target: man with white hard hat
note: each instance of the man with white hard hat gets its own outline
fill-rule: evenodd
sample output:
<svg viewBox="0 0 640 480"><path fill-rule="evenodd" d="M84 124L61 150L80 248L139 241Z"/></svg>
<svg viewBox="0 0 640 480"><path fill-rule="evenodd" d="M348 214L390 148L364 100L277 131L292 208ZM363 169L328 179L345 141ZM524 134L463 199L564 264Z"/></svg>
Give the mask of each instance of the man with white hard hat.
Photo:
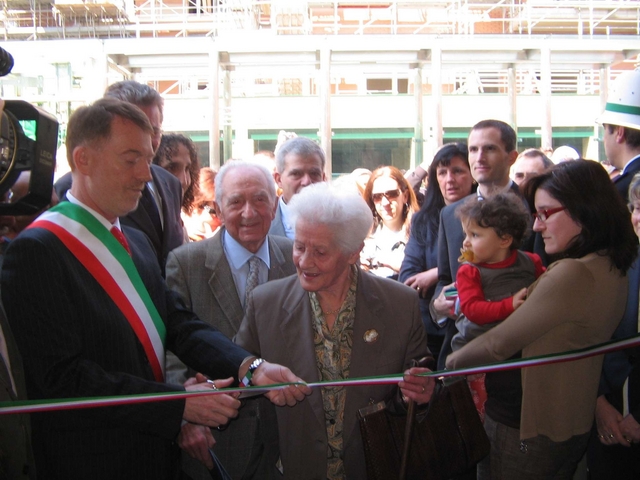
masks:
<svg viewBox="0 0 640 480"><path fill-rule="evenodd" d="M615 187L627 202L628 189L634 175L640 171L640 69L623 73L616 78L609 92L607 103L604 112L596 121L604 126L604 147L607 158L611 164L622 172L614 181Z"/></svg>
<svg viewBox="0 0 640 480"><path fill-rule="evenodd" d="M640 367L637 348L607 354L604 359L595 414L595 424L589 444L587 458L590 480L634 480L640 478L640 385ZM623 171L613 182L625 201L629 201L628 190L634 176L640 169L640 71L636 70L624 73L617 77L610 92L604 113L598 119L605 129L604 140L605 151L611 164ZM638 289L640 273L638 259L627 273L629 286L626 310L619 326L613 335L614 339L625 338L638 332ZM630 204L635 208L637 201Z"/></svg>

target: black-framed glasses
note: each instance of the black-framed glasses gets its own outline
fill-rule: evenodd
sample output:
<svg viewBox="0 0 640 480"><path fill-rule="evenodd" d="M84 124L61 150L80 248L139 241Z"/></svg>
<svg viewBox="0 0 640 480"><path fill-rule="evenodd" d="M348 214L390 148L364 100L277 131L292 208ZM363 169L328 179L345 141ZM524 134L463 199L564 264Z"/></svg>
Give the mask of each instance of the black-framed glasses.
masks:
<svg viewBox="0 0 640 480"><path fill-rule="evenodd" d="M379 203L381 202L383 197L387 198L388 202L389 201L396 199L400 196L400 189L396 189L394 190L390 190L383 193L373 193L372 195L372 199L374 203Z"/></svg>
<svg viewBox="0 0 640 480"><path fill-rule="evenodd" d="M566 210L566 207L555 207L557 208L552 208L548 209L540 210L533 213L533 217L539 221L544 223L552 215L559 212Z"/></svg>

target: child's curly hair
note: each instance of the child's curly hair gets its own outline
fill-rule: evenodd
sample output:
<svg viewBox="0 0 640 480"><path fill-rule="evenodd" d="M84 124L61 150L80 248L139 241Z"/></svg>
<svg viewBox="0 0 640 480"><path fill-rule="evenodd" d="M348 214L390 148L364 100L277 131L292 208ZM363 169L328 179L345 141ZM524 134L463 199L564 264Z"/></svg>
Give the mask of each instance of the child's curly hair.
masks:
<svg viewBox="0 0 640 480"><path fill-rule="evenodd" d="M510 247L513 250L519 248L529 232L531 217L522 199L508 191L480 201L474 196L465 201L456 211L456 216L465 223L473 219L481 228L492 228L500 238L508 234L513 240Z"/></svg>

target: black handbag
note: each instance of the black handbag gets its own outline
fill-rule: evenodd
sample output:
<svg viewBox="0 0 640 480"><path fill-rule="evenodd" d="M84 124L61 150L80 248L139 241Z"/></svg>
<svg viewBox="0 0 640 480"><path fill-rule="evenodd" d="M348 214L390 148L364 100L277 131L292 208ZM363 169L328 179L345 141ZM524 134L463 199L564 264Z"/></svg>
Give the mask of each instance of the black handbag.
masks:
<svg viewBox="0 0 640 480"><path fill-rule="evenodd" d="M489 454L490 446L489 441L477 412L469 389L464 377L459 377L447 385L439 379L426 413L415 418L413 406L409 405L409 414L396 414L388 410L384 401L359 409L358 414L369 480L386 480L398 478L402 468L403 455L406 459L405 478L410 479L445 480L464 473ZM404 441L408 429L410 442Z"/></svg>

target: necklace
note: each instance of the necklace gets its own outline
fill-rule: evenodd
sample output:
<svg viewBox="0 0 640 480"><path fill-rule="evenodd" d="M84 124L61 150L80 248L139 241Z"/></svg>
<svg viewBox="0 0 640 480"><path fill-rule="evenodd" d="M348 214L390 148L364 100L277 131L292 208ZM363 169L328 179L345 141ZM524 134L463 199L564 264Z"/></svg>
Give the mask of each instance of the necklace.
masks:
<svg viewBox="0 0 640 480"><path fill-rule="evenodd" d="M340 307L334 310L328 311L322 311L323 315L334 315L338 313L341 310L342 306L340 306Z"/></svg>

